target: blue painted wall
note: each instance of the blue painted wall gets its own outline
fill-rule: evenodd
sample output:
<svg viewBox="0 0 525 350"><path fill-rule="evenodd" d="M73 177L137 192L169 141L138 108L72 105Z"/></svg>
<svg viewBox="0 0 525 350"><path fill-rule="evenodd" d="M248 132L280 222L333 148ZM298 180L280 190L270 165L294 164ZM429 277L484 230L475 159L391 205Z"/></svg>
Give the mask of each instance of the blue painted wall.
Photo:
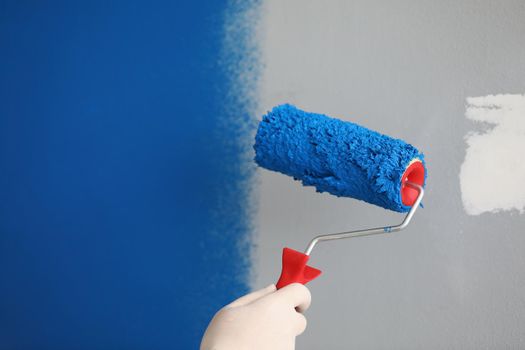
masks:
<svg viewBox="0 0 525 350"><path fill-rule="evenodd" d="M0 349L184 349L197 348L202 331L217 308L245 291L243 260L234 246L245 231L242 192L231 191L241 179L230 167L239 161L236 148L226 148L222 142L231 130L218 130L228 80L218 65L225 1L122 1L46 2L17 0L0 2ZM220 203L227 216L212 215Z"/></svg>

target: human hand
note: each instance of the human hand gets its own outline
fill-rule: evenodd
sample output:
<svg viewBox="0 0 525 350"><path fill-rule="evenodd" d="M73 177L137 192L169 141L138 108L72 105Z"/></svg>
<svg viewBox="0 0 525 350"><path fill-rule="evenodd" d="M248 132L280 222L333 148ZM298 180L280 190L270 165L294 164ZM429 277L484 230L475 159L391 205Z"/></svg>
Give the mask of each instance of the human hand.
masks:
<svg viewBox="0 0 525 350"><path fill-rule="evenodd" d="M311 302L311 295L308 289L302 284L294 283L277 290L273 284L265 288L246 295L219 310L210 323L201 342L200 350L293 350L295 346L295 338L306 330L307 320L302 313L307 310Z"/></svg>

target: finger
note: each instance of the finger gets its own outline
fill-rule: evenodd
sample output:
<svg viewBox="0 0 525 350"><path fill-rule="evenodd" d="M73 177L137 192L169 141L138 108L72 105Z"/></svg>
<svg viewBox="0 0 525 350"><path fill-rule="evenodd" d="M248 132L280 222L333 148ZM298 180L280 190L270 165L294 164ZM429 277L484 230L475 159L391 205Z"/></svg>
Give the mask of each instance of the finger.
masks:
<svg viewBox="0 0 525 350"><path fill-rule="evenodd" d="M296 336L302 334L305 330L307 326L307 321L304 315L300 313L295 313L294 318L294 328L295 334Z"/></svg>
<svg viewBox="0 0 525 350"><path fill-rule="evenodd" d="M270 293L275 292L276 288L274 284L272 284L264 288L253 292L239 298L228 305L226 306L229 307L236 307L243 306L254 301L259 299Z"/></svg>
<svg viewBox="0 0 525 350"><path fill-rule="evenodd" d="M307 310L311 303L311 294L307 287L301 284L297 283L293 283L284 287L280 289L274 293L275 298L282 298L286 300L291 303L294 308L299 312L303 312Z"/></svg>

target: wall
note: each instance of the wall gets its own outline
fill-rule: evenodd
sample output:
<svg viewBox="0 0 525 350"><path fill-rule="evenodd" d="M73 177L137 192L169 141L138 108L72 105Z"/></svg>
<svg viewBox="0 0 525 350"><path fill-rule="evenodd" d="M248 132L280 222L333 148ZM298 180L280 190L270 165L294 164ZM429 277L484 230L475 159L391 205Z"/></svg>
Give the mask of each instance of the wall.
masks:
<svg viewBox="0 0 525 350"><path fill-rule="evenodd" d="M525 311L524 202L520 156L523 144L523 95L485 97L492 94L523 94L525 77L525 4L521 1L247 1L143 1L37 2L2 1L0 16L0 349L196 348L206 325L217 308L248 291L248 277L254 289L277 279L283 245L303 250L312 235L399 222L401 216L360 202L318 194L282 175L254 169L252 148L255 124L263 113L277 103L292 102L305 109L353 121L392 136L409 141L426 153L430 173L424 206L405 233L318 245L311 262L325 274L310 285L313 296L307 332L298 339L298 349L433 349L524 348ZM505 185L494 182L506 175Z"/></svg>
<svg viewBox="0 0 525 350"><path fill-rule="evenodd" d="M228 95L235 85L228 66L238 64L241 58L224 49L226 19L242 7L222 1L202 2L186 1L17 1L0 1L0 349L197 349L207 323L218 308L247 291L247 257L236 248L249 232L246 217L245 175L237 172L242 153L232 140L240 136L239 123L230 123L232 116L247 115L243 102ZM243 53L243 31L229 30L227 35Z"/></svg>
<svg viewBox="0 0 525 350"><path fill-rule="evenodd" d="M520 159L524 148L524 113L515 113L509 130L483 146L469 150L476 156L465 158L475 132L490 137L499 121L489 120L490 124L477 123L466 112L475 100L466 99L494 94L523 94L525 78L525 4L521 1L286 1L268 0L263 3L259 34L261 57L264 67L260 79L258 116L281 102L291 102L304 109L352 121L414 144L426 154L429 174L425 208L419 211L407 230L396 234L320 244L313 252L311 265L323 270L325 275L310 284L314 302L307 315L309 328L298 340L298 349L470 349L523 348L525 323L525 216L523 212L523 186L516 174L524 174ZM259 174L257 233L253 255L254 269L252 286L260 287L276 279L280 270L280 253L283 245L302 250L313 235L395 223L402 219L399 215L350 199L343 199L317 193L282 175L261 170ZM509 187L496 181L502 174L491 175L486 172L497 166L501 156L516 163L508 172L515 191L509 194ZM481 199L460 186L460 171L465 161L463 182L478 181L470 192L484 191ZM498 196L494 188L504 188L511 201L490 201ZM469 211L468 200L483 200L489 201ZM496 155L487 151L487 144L498 149ZM509 137L516 142L498 142ZM503 109L514 108L503 101Z"/></svg>

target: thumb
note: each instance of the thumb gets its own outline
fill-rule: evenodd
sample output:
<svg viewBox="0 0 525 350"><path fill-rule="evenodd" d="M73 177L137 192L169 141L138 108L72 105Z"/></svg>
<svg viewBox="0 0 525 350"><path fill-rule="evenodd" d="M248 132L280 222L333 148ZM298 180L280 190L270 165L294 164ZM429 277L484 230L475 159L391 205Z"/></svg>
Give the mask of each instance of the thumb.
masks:
<svg viewBox="0 0 525 350"><path fill-rule="evenodd" d="M236 307L243 306L261 298L267 295L276 291L276 286L272 284L264 288L253 292L239 298L226 306L227 307Z"/></svg>

